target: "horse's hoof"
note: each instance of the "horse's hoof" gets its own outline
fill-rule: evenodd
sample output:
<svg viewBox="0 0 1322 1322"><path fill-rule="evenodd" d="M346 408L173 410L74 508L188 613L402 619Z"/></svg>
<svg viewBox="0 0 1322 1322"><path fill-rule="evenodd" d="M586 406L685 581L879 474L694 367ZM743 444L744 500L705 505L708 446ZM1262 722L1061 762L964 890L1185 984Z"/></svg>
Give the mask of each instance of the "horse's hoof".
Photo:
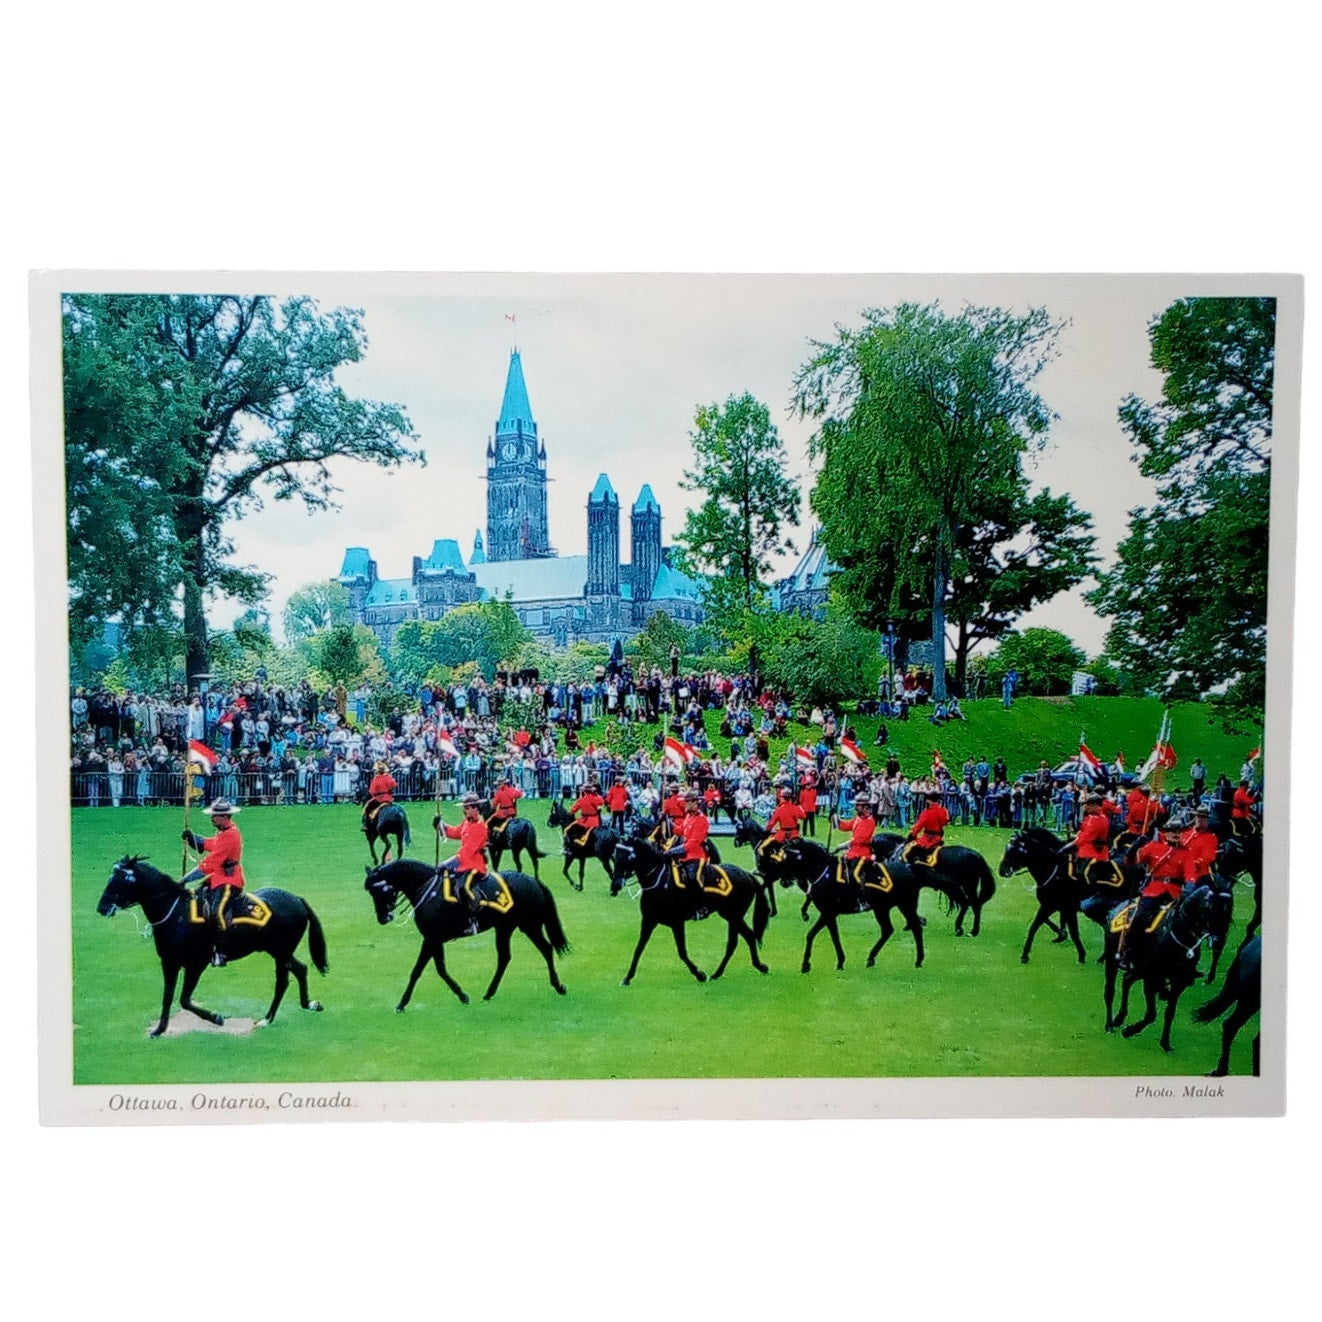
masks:
<svg viewBox="0 0 1322 1322"><path fill-rule="evenodd" d="M322 1012L324 1009L323 1005L319 1002L312 1000L306 1008L311 1011L318 1012Z"/></svg>
<svg viewBox="0 0 1322 1322"><path fill-rule="evenodd" d="M557 994L562 995L567 994L567 987L562 984L556 984L554 988Z"/></svg>
<svg viewBox="0 0 1322 1322"><path fill-rule="evenodd" d="M700 970L695 972L695 978L700 983L704 983L708 980L706 974Z"/></svg>
<svg viewBox="0 0 1322 1322"><path fill-rule="evenodd" d="M806 974L810 972L810 965L806 962L801 965L801 973Z"/></svg>
<svg viewBox="0 0 1322 1322"><path fill-rule="evenodd" d="M1029 956L1026 954L1022 954L1020 961L1022 965L1027 965L1029 962Z"/></svg>
<svg viewBox="0 0 1322 1322"><path fill-rule="evenodd" d="M754 967L760 974L765 974L769 973L769 966L762 964L755 964Z"/></svg>
<svg viewBox="0 0 1322 1322"><path fill-rule="evenodd" d="M1086 963L1086 955L1080 954L1078 957L1078 963L1082 964Z"/></svg>
<svg viewBox="0 0 1322 1322"><path fill-rule="evenodd" d="M404 1004L400 1004L395 1007L395 1013L400 1014L404 1013L406 1008Z"/></svg>
<svg viewBox="0 0 1322 1322"><path fill-rule="evenodd" d="M157 1028L149 1031L148 1035L149 1039L158 1039L162 1034L164 1030Z"/></svg>
<svg viewBox="0 0 1322 1322"><path fill-rule="evenodd" d="M630 979L626 977L626 978L622 980L620 985L623 987L628 987L630 984Z"/></svg>
<svg viewBox="0 0 1322 1322"><path fill-rule="evenodd" d="M225 1022L225 1016L218 1014L211 1015L211 1022L217 1026L223 1026Z"/></svg>
<svg viewBox="0 0 1322 1322"><path fill-rule="evenodd" d="M1122 1035L1127 1038L1131 1037L1141 1030L1139 1025L1128 1025L1122 1029Z"/></svg>
<svg viewBox="0 0 1322 1322"><path fill-rule="evenodd" d="M470 999L467 994L461 993L458 998L462 1005L467 1005L470 1003Z"/></svg>
<svg viewBox="0 0 1322 1322"><path fill-rule="evenodd" d="M871 968L875 967L876 962L874 957L869 957L866 961L866 967Z"/></svg>
<svg viewBox="0 0 1322 1322"><path fill-rule="evenodd" d="M269 1026L271 1020L264 1018L255 1022L254 1027L256 1029L260 1029Z"/></svg>

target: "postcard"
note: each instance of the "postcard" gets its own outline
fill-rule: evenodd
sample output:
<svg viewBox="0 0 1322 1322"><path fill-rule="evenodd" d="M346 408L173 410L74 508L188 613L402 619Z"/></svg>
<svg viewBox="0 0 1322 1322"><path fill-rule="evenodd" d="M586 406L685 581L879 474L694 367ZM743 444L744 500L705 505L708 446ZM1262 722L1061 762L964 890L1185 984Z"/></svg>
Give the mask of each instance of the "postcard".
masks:
<svg viewBox="0 0 1322 1322"><path fill-rule="evenodd" d="M69 754L39 761L40 1116L50 1126L461 1120L1282 1115L1284 1107L1291 680L1303 283L1297 275L658 275L52 271L32 275L39 740Z"/></svg>

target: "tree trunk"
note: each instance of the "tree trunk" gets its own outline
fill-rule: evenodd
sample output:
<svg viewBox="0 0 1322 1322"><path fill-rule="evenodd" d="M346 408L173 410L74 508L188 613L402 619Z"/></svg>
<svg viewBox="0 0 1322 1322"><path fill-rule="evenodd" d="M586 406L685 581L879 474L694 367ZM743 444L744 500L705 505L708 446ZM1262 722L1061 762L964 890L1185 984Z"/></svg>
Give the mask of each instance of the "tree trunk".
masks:
<svg viewBox="0 0 1322 1322"><path fill-rule="evenodd" d="M946 622L944 605L947 583L947 542L944 529L937 550L933 579L932 628L933 662L933 690L931 697L934 702L947 699L945 650L946 646L945 628Z"/></svg>

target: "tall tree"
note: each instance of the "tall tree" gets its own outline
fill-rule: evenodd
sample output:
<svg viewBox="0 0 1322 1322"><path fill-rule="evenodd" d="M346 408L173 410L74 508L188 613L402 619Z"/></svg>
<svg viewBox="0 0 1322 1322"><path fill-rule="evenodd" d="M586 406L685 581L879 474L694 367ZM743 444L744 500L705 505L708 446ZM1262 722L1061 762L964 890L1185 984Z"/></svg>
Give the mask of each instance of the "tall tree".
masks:
<svg viewBox="0 0 1322 1322"><path fill-rule="evenodd" d="M286 643L295 645L334 625L352 623L348 590L340 583L333 580L310 582L291 594L283 612L282 619Z"/></svg>
<svg viewBox="0 0 1322 1322"><path fill-rule="evenodd" d="M730 397L724 405L711 404L698 407L690 439L694 461L679 483L684 490L702 494L702 504L687 512L684 529L675 537L686 569L708 580L707 606L714 613L754 610L765 597L766 583L775 556L792 547L785 530L798 524L801 494L786 472L787 454L766 406L749 394Z"/></svg>
<svg viewBox="0 0 1322 1322"><path fill-rule="evenodd" d="M969 307L952 317L934 305L902 304L890 310L866 309L860 329L838 328L835 342L813 342L814 354L795 376L793 405L799 416L818 421L809 450L822 464L812 501L828 554L840 569L832 585L860 623L879 630L888 617L898 615L912 637L914 625L925 618L934 653L934 694L946 694L946 618L961 534L983 521L989 504L1008 501L1023 484L1022 455L1043 443L1053 415L1031 385L1051 358L1061 327L1041 308L1018 314L999 309Z"/></svg>
<svg viewBox="0 0 1322 1322"><path fill-rule="evenodd" d="M1000 508L988 508L980 520L962 525L957 531L946 612L954 662L956 685L963 691L969 657L977 643L997 640L1010 631L1017 619L1035 606L1079 584L1097 563L1090 516L1076 508L1069 496L1043 491L1030 495L1019 485L1003 493L1007 498Z"/></svg>
<svg viewBox="0 0 1322 1322"><path fill-rule="evenodd" d="M336 491L329 462L343 456L388 466L424 457L409 445L415 431L397 406L350 398L334 381L338 367L361 359L367 345L360 313L346 308L323 312L313 299L217 295L75 295L63 301L64 376L71 616L99 620L118 612L129 625L172 617L180 588L188 674L208 670L206 599L209 593L253 604L265 594L266 576L234 562L229 523L262 506L264 494L278 501L301 499L310 512L332 508Z"/></svg>
<svg viewBox="0 0 1322 1322"><path fill-rule="evenodd" d="M1020 676L1019 692L1036 695L1064 695L1070 693L1073 673L1086 665L1086 654L1073 643L1068 636L1057 630L1037 627L1008 633L994 653L988 658L986 672L993 686L998 686L1004 675L1013 668Z"/></svg>
<svg viewBox="0 0 1322 1322"><path fill-rule="evenodd" d="M1268 298L1193 298L1175 303L1149 326L1152 364L1164 374L1162 400L1154 405L1131 394L1118 410L1142 473L1159 481L1158 498L1152 506L1131 511L1128 535L1118 549L1116 562L1088 598L1111 621L1106 650L1140 687L1173 698L1195 698L1211 692L1251 725L1260 721L1265 704L1266 625L1270 480L1276 300Z"/></svg>

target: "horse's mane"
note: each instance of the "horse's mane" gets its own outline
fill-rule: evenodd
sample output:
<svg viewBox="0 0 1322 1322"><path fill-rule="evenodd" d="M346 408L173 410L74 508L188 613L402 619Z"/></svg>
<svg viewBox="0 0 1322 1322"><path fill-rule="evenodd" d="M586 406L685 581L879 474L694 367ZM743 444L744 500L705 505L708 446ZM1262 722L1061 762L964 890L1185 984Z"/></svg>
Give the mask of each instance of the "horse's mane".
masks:
<svg viewBox="0 0 1322 1322"><path fill-rule="evenodd" d="M1044 827L1033 826L1022 829L1019 834L1023 838L1041 846L1058 849L1066 842Z"/></svg>

